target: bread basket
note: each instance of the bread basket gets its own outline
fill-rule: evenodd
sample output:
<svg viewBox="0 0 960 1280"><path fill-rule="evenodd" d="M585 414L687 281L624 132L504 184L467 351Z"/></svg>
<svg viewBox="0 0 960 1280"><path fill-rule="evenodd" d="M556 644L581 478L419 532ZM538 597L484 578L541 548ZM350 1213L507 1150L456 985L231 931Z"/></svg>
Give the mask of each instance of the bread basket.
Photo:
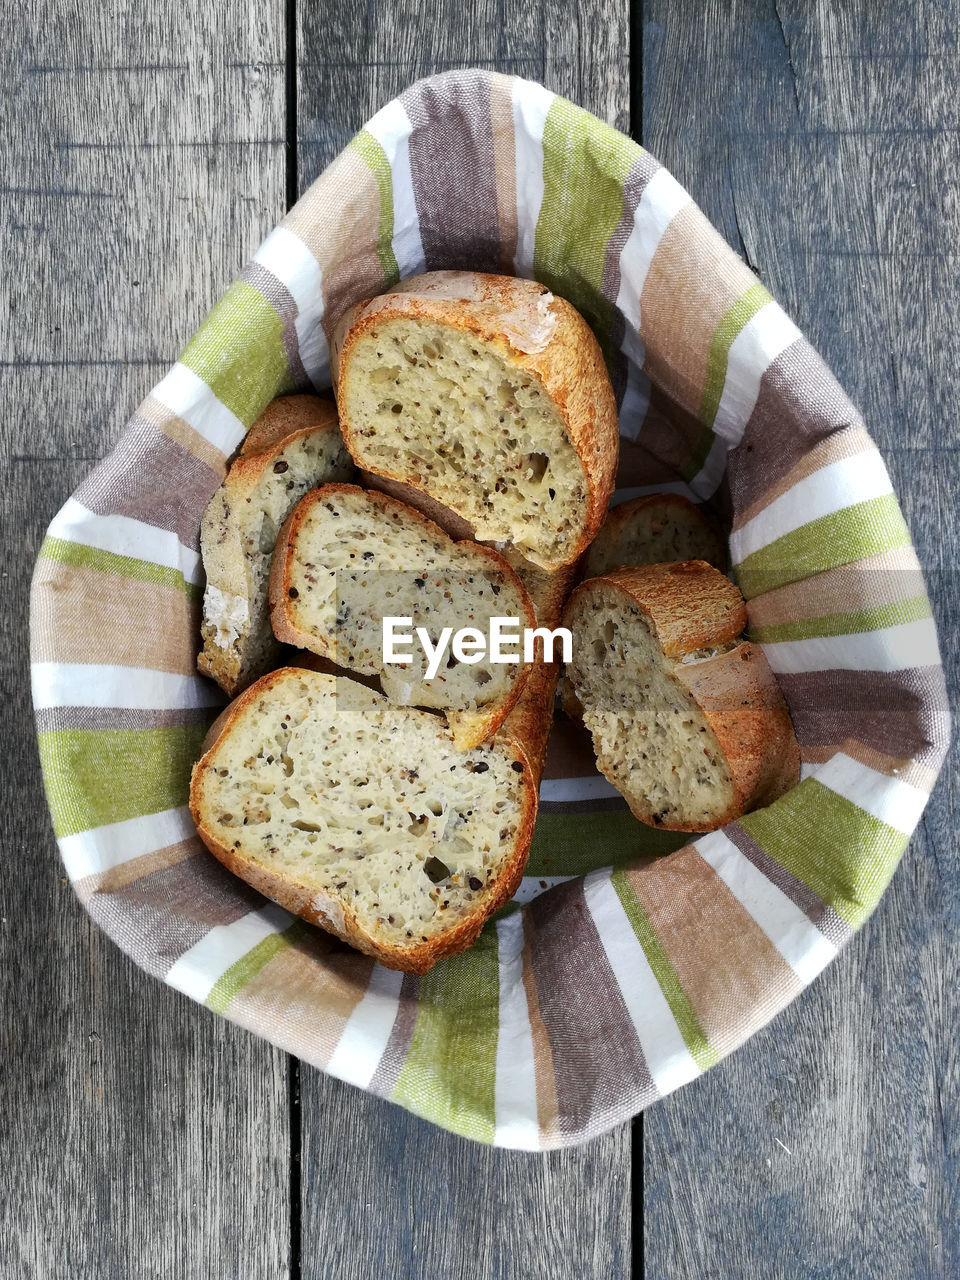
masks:
<svg viewBox="0 0 960 1280"><path fill-rule="evenodd" d="M90 916L145 970L302 1059L467 1137L528 1150L576 1144L623 1121L729 1054L812 981L874 909L919 818L944 756L949 728L943 673L923 579L883 463L853 407L817 354L666 170L631 140L534 82L465 70L420 81L374 116L271 234L131 420L111 455L90 474L52 522L36 565L31 606L33 690L46 792L65 869ZM422 270L453 266L534 276L577 306L597 333L617 391L622 437L619 496L666 488L728 509L734 572L748 602L751 631L779 677L802 746L802 782L774 805L691 843L641 828L594 778L548 777L521 904L489 924L475 947L419 978L388 971L266 901L233 877L200 845L186 808L190 768L221 695L195 672L202 573L198 552L199 519L244 433L276 394L329 385L327 336L346 307Z"/></svg>

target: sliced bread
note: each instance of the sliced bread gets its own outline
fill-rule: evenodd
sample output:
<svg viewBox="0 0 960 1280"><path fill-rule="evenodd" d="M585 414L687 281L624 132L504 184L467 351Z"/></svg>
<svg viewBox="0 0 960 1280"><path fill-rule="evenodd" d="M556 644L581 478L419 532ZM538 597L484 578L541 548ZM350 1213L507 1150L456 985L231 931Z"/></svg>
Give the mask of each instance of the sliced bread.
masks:
<svg viewBox="0 0 960 1280"><path fill-rule="evenodd" d="M270 585L272 625L278 639L317 654L350 671L380 679L384 693L394 702L444 711L457 745L466 750L492 736L516 703L531 668L528 663L493 663L484 654L479 661L458 661L451 653L435 676L428 677L424 649L414 640L409 662L384 662L383 617L411 618L407 631L424 626L435 643L442 629L472 627L488 637L491 617L519 618L519 628L535 626L534 608L517 574L497 552L468 541L458 543L420 513L388 495L345 485L327 485L306 496L287 520L278 538Z"/></svg>
<svg viewBox="0 0 960 1280"><path fill-rule="evenodd" d="M513 895L522 875L536 816L539 767L525 749L522 733L503 730L487 743L463 754L437 715L396 704L352 680L286 667L264 677L236 700L220 720L219 735L194 768L189 804L200 835L213 854L242 879L289 910L335 934L390 967L423 974L440 958L463 950L475 940L487 918ZM526 729L539 730L532 715Z"/></svg>
<svg viewBox="0 0 960 1280"><path fill-rule="evenodd" d="M563 617L573 636L573 660L565 669L594 742L598 766L642 821L667 829L696 832L713 830L750 810L772 802L798 781L799 754L790 719L775 678L759 646L739 640L747 619L744 603L734 584L703 560L675 564L619 569L581 584L569 599Z"/></svg>
<svg viewBox="0 0 960 1280"><path fill-rule="evenodd" d="M270 628L267 586L276 533L305 492L324 481L349 479L353 468L339 431L335 406L331 399L299 394L275 400L248 433L240 453L207 508L201 522L201 553L206 575L202 623L202 648L198 658L198 670L214 679L231 696L263 674L278 659L279 647Z"/></svg>
<svg viewBox="0 0 960 1280"><path fill-rule="evenodd" d="M584 577L595 577L621 566L633 566L691 560L702 560L723 571L727 566L726 546L718 530L702 509L681 495L665 493L639 497L611 508L585 559Z"/></svg>
<svg viewBox="0 0 960 1280"><path fill-rule="evenodd" d="M617 466L619 434L615 400L599 347L586 322L571 305L534 281L469 272L443 271L408 279L388 293L353 307L340 321L332 347L335 386L345 441L358 465L370 473L416 486L463 518L481 541L510 542L539 567L554 568L573 562L594 538L606 511Z"/></svg>

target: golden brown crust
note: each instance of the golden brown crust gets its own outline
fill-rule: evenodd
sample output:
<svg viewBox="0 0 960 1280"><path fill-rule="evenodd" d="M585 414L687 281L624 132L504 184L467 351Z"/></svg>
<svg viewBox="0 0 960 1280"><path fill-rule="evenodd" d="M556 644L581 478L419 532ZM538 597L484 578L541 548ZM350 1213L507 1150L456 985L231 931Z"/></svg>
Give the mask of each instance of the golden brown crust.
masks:
<svg viewBox="0 0 960 1280"><path fill-rule="evenodd" d="M584 526L577 544L571 546L562 562L542 562L545 569L573 563L591 542L603 522L613 487L619 453L619 427L615 399L598 342L580 312L537 282L504 276L466 272L435 272L403 281L389 293L356 305L342 317L332 344L331 361L338 405L345 406L344 379L353 346L369 329L392 317L445 324L470 333L499 348L503 356L535 377L558 409L583 468L587 489ZM358 464L363 464L361 442L346 414L340 425L348 450ZM406 484L414 477L375 472Z"/></svg>
<svg viewBox="0 0 960 1280"><path fill-rule="evenodd" d="M705 536L715 541L716 547L715 554L703 557L721 571L727 567L728 559L725 540L717 523L701 508L682 495L671 493L658 493L639 497L620 504L610 509L596 538L584 557L584 577L598 576L600 559L611 542L615 543L627 526L640 523L656 508L668 508L677 521L697 525Z"/></svg>
<svg viewBox="0 0 960 1280"><path fill-rule="evenodd" d="M293 675L302 677L303 668L283 668L267 674L245 691L221 715L213 728L220 726L216 736L208 735L209 745L192 770L189 805L198 833L209 851L231 872L290 912L334 934L387 967L417 974L426 973L438 959L464 951L475 941L489 917L512 897L521 879L531 843L537 812L539 780L524 762L523 806L513 852L485 898L452 928L428 940L409 947L376 940L360 925L352 908L347 901L330 897L327 911L318 905L317 889L236 855L203 820L203 792L205 776L216 766L216 747L223 735L227 734L249 703L261 697L264 692ZM513 753L512 739L502 738L503 750ZM334 677L311 672L321 682Z"/></svg>
<svg viewBox="0 0 960 1280"><path fill-rule="evenodd" d="M296 437L319 429L338 425L336 406L331 395L320 396L300 394L277 398L270 403L248 432L241 446L239 457L246 458L267 453L274 454L281 451Z"/></svg>
<svg viewBox="0 0 960 1280"><path fill-rule="evenodd" d="M333 483L320 487L305 496L284 523L277 538L271 570L269 589L272 628L278 641L330 658L329 646L310 633L296 625L289 593L292 580L293 550L300 529L313 507L334 493L361 494L386 514L397 512L420 525L425 532L440 539L450 539L446 531L425 516L418 510L383 492L340 483ZM518 677L507 696L499 702L474 713L449 713L456 721L451 724L459 750L468 750L487 740L501 727L520 697L534 665L521 662L518 666ZM469 542L471 552L488 560L492 571L508 579L520 596L524 614L520 628L536 626L536 613L524 583L505 558L488 545Z"/></svg>
<svg viewBox="0 0 960 1280"><path fill-rule="evenodd" d="M739 591L723 574L704 561L694 560L669 564L619 568L581 584L571 598L571 603L595 584L610 584L629 596L648 619L666 656L678 658L701 649L727 643L741 634L747 623L746 607Z"/></svg>

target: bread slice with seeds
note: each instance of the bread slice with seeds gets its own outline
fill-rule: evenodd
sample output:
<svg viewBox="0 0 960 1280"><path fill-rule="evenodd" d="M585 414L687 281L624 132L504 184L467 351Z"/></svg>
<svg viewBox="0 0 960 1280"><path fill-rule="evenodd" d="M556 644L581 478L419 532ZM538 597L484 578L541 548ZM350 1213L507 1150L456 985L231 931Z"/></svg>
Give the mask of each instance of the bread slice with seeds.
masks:
<svg viewBox="0 0 960 1280"><path fill-rule="evenodd" d="M527 753L522 733L502 731L483 745L462 753L439 717L414 708L399 706L355 681L297 668L284 668L267 675L241 695L221 718L218 736L193 769L189 806L203 842L226 867L285 908L333 933L389 967L424 974L439 958L462 951L475 940L487 918L513 895L522 876L535 821L539 772L536 756Z"/></svg>
<svg viewBox="0 0 960 1280"><path fill-rule="evenodd" d="M720 570L727 568L726 546L720 532L701 508L679 494L664 493L639 497L612 507L585 558L584 577L593 578L620 566L634 566L692 560L703 560Z"/></svg>
<svg viewBox="0 0 960 1280"><path fill-rule="evenodd" d="M599 769L623 795L639 820L667 829L696 832L710 831L778 798L799 780L799 753L790 718L775 678L760 648L739 638L746 623L746 609L736 586L703 560L672 564L618 569L580 584L568 601L563 618L573 635L573 658L566 671L593 739Z"/></svg>
<svg viewBox="0 0 960 1280"><path fill-rule="evenodd" d="M412 485L453 510L473 528L478 541L509 542L539 567L555 568L575 561L594 537L605 515L617 465L619 433L615 400L598 343L581 315L568 303L534 281L460 271L440 271L405 280L388 293L353 307L338 324L331 351L336 392L345 440L358 466L379 476Z"/></svg>
<svg viewBox="0 0 960 1280"><path fill-rule="evenodd" d="M200 672L213 678L231 696L264 673L278 659L279 647L270 628L267 586L277 532L292 509L308 490L326 481L350 479L353 467L340 435L335 406L329 398L299 395L274 400L248 433L240 453L207 508L201 522L201 553L206 575L202 623L202 648L197 661Z"/></svg>
<svg viewBox="0 0 960 1280"><path fill-rule="evenodd" d="M383 617L411 618L412 628L425 627L435 643L444 627L456 631L470 626L486 638L492 617L518 618L518 630L536 625L533 606L518 576L497 552L469 541L457 542L420 513L387 495L346 485L327 485L306 496L291 515L278 537L270 585L272 625L278 639L317 654L350 671L380 679L384 693L394 702L444 711L457 745L466 750L492 736L517 702L530 669L529 663L494 663L478 652L459 662L451 653L435 676L429 677L423 648L414 641L408 662L384 662Z"/></svg>

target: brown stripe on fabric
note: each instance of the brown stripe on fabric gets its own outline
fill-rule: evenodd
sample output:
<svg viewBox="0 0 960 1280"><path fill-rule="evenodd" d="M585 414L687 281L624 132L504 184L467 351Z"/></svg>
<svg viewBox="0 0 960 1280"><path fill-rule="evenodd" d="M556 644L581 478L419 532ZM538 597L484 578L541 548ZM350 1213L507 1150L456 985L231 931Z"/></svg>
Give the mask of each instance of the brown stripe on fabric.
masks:
<svg viewBox="0 0 960 1280"><path fill-rule="evenodd" d="M690 474L693 459L699 456L704 441L705 429L695 414L686 410L657 385L652 383L648 409L640 432L634 444L621 440L621 467L629 465L631 450L638 449L658 460L672 479L683 480ZM618 474L618 485L622 483Z"/></svg>
<svg viewBox="0 0 960 1280"><path fill-rule="evenodd" d="M260 970L241 987L229 1005L229 1019L270 1040L319 1069L328 1064L350 1016L364 996L374 961L320 930L306 927L293 943L277 951Z"/></svg>
<svg viewBox="0 0 960 1280"><path fill-rule="evenodd" d="M141 667L179 674L195 674L200 622L200 605L176 588L41 558L37 563L33 587L48 599L57 598L56 626L35 626L31 628L31 662L94 662L102 664Z"/></svg>
<svg viewBox="0 0 960 1280"><path fill-rule="evenodd" d="M778 681L788 704L802 753L810 746L836 748L853 738L883 755L906 757L937 770L950 735L944 670L939 666L892 672L835 670L778 675Z"/></svg>
<svg viewBox="0 0 960 1280"><path fill-rule="evenodd" d="M211 723L226 700L219 705L171 709L157 709L60 706L40 709L35 712L37 731L43 733L64 730L131 730L135 731Z"/></svg>
<svg viewBox="0 0 960 1280"><path fill-rule="evenodd" d="M797 995L804 985L749 914L693 846L686 846L668 857L641 869L626 871L626 876L647 915L711 1047L721 1056L734 1049Z"/></svg>
<svg viewBox="0 0 960 1280"><path fill-rule="evenodd" d="M558 1121L559 1113L550 1041L540 1012L539 997L533 969L533 955L526 926L526 912L524 916L524 944L522 954L522 981L525 993L532 1038L538 1124L544 1146L556 1145L560 1137Z"/></svg>
<svg viewBox="0 0 960 1280"><path fill-rule="evenodd" d="M738 529L797 484L825 467L843 459L875 451L875 445L864 428L859 425L840 429L814 445L783 475L763 491L762 495L745 508L739 508L732 528Z"/></svg>
<svg viewBox="0 0 960 1280"><path fill-rule="evenodd" d="M81 901L85 902L94 894L113 894L136 880L143 878L165 868L171 867L197 856L210 857L198 835L172 845L129 860L105 871L85 876L73 882L73 886Z"/></svg>
<svg viewBox="0 0 960 1280"><path fill-rule="evenodd" d="M144 421L151 424L196 457L222 480L226 470L226 458L220 450L181 418L172 413L168 407L150 395L141 404L137 412Z"/></svg>
<svg viewBox="0 0 960 1280"><path fill-rule="evenodd" d="M548 815L572 815L603 812L613 812L627 809L627 804L621 795L614 797L600 797L591 799L564 801L539 801L538 813Z"/></svg>
<svg viewBox="0 0 960 1280"><path fill-rule="evenodd" d="M513 78L500 73L490 73L488 77L497 204L497 217L500 240L500 271L513 275L518 235L516 199L516 161L512 95Z"/></svg>
<svg viewBox="0 0 960 1280"><path fill-rule="evenodd" d="M328 342L343 312L356 302L384 292L385 280L377 249L380 220L380 194L376 177L358 152L348 146L333 161L300 199L281 224L299 237L313 255L321 268L324 303L323 326Z"/></svg>
<svg viewBox="0 0 960 1280"><path fill-rule="evenodd" d="M827 762L839 751L878 772L890 776L927 792L931 792L938 778L937 770L904 756L887 754L878 751L854 739L849 739L839 744L822 747L808 746L802 749L801 757L804 764L822 764Z"/></svg>
<svg viewBox="0 0 960 1280"><path fill-rule="evenodd" d="M398 1012L385 1050L370 1084L370 1091L382 1097L389 1097L395 1089L413 1037L419 1006L419 995L420 979L416 975L405 974L402 982Z"/></svg>
<svg viewBox="0 0 960 1280"><path fill-rule="evenodd" d="M641 323L640 332L646 351L644 369L649 378L690 414L698 413L706 383L713 336L728 309L757 279L745 264L724 244L702 212L692 203L683 207L675 216L662 237L651 262L640 298Z"/></svg>
<svg viewBox="0 0 960 1280"><path fill-rule="evenodd" d="M558 1126L562 1134L586 1138L602 1131L659 1097L617 982L584 899L583 880L575 880L554 888L525 908L525 930L529 941L541 1017L550 1042L559 1115Z"/></svg>
<svg viewBox="0 0 960 1280"><path fill-rule="evenodd" d="M543 775L543 779L559 779L598 776L590 732L582 723L558 716L552 725L548 741Z"/></svg>
<svg viewBox="0 0 960 1280"><path fill-rule="evenodd" d="M299 314L297 305L292 295L280 279L260 263L253 261L246 266L240 277L258 291L274 309L282 321L281 338L287 358L288 366L294 389L301 390L313 387L300 360L299 339L294 322Z"/></svg>
<svg viewBox="0 0 960 1280"><path fill-rule="evenodd" d="M761 378L758 398L739 444L728 456L728 474L736 512L740 512L763 500L766 493L803 460L814 445L833 433L849 427L863 427L861 418L825 363L804 338L791 344L769 367Z"/></svg>
<svg viewBox="0 0 960 1280"><path fill-rule="evenodd" d="M136 519L152 526L174 532L184 545L195 550L199 548L199 518L221 481L222 476L152 423L135 413L106 461L96 467L77 489L74 497L93 512L102 515L120 515Z"/></svg>
<svg viewBox="0 0 960 1280"><path fill-rule="evenodd" d="M229 924L263 905L263 897L232 875L208 853L166 866L108 892L95 892L87 899L86 906L91 915L124 951L137 957L137 963L155 976L163 977L180 957L216 926Z"/></svg>
<svg viewBox="0 0 960 1280"><path fill-rule="evenodd" d="M734 823L724 828L724 833L748 860L807 916L826 938L839 948L852 936L853 931L831 906L825 903L810 889L773 858L738 825Z"/></svg>
<svg viewBox="0 0 960 1280"><path fill-rule="evenodd" d="M650 154L642 151L625 178L623 186L623 205L620 218L606 247L601 292L611 303L615 303L619 293L621 279L620 260L623 249L633 228L635 211L647 184L660 165ZM608 346L614 354L611 372L611 379L618 407L622 403L627 381L627 361L622 351L626 330L626 320L619 308L613 305Z"/></svg>
<svg viewBox="0 0 960 1280"><path fill-rule="evenodd" d="M615 496L617 491L663 484L682 482L684 478L681 472L647 447L641 431L641 438L631 440L621 437Z"/></svg>
<svg viewBox="0 0 960 1280"><path fill-rule="evenodd" d="M746 603L750 624L755 627L795 623L799 620L849 613L922 596L927 590L914 548L899 547L820 573L755 597Z"/></svg>
<svg viewBox="0 0 960 1280"><path fill-rule="evenodd" d="M491 89L488 76L481 72L445 73L411 86L400 97L414 128L409 140L409 158L426 270L451 268L497 271L501 264L501 234L499 224L497 180L491 110Z"/></svg>

